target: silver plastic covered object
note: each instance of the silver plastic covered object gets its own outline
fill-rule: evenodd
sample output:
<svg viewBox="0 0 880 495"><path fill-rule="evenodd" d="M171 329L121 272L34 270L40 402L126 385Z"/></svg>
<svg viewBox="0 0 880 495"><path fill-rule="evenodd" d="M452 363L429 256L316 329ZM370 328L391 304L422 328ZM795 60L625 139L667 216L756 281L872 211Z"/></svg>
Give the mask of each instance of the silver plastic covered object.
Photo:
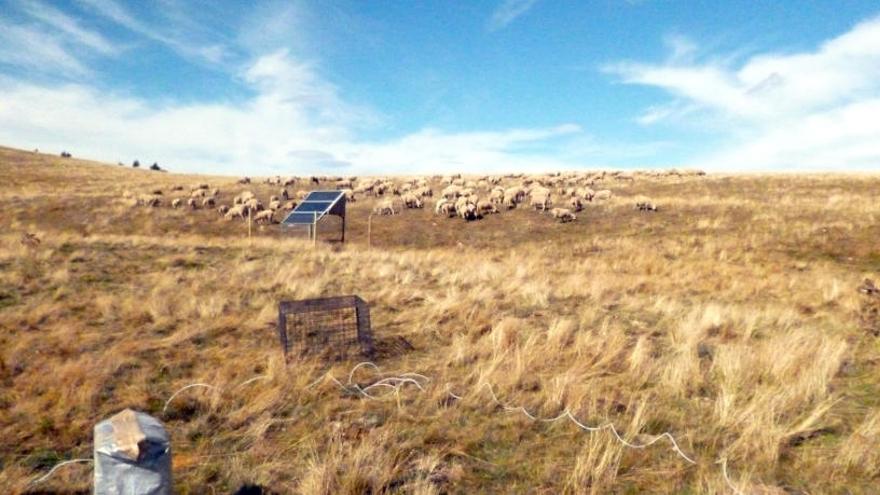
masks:
<svg viewBox="0 0 880 495"><path fill-rule="evenodd" d="M94 495L172 495L171 451L169 437L162 424L156 419L146 414L126 409L118 414L97 424L94 428Z"/></svg>

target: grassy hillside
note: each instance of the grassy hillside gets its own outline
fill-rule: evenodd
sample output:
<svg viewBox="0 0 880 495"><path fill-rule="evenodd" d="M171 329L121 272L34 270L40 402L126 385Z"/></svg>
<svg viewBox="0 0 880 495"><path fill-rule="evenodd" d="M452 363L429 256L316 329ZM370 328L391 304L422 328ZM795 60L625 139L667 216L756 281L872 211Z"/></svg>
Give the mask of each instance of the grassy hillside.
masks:
<svg viewBox="0 0 880 495"><path fill-rule="evenodd" d="M236 184L235 179L162 173L58 158L0 147L0 485L8 491L89 492L92 468L87 464L67 465L39 485L28 484L60 461L91 456L92 425L128 406L162 418L173 437L175 483L180 493L230 493L244 484L259 484L271 493L874 493L880 476L880 297L858 293L863 278L880 276L880 176L710 176L636 179L633 183L608 180L615 198L605 203L590 203L575 222L564 224L524 207L475 221L434 216L432 205L391 217L372 217L372 243L367 245L367 221L376 199L360 198L350 205L346 243L320 242L316 248L274 225L254 227L251 240L246 223L225 220L214 211L167 207L175 184L205 182L220 189L219 203L249 189L264 201L278 186ZM356 361L327 363L311 358L284 364L274 331L278 300L357 293L371 304L380 370L360 366L348 380ZM515 407L550 419L567 413L586 426L612 423L627 442L641 446L668 431L693 465L673 450L666 436L644 448L626 448L609 429L588 433L565 416L557 422L533 421ZM157 209L132 206L122 193L162 189L165 204ZM655 214L633 210L633 198L645 194L661 207ZM384 377L400 386L362 389ZM22 243L25 232L37 236L39 243Z"/></svg>

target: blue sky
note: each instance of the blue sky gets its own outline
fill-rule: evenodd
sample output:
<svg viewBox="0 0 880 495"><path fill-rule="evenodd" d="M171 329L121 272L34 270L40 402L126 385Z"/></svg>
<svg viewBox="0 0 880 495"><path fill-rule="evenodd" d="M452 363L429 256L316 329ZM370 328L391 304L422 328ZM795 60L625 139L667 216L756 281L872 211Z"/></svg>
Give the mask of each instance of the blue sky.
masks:
<svg viewBox="0 0 880 495"><path fill-rule="evenodd" d="M294 173L372 174L531 171L607 168L698 167L711 170L880 170L880 4L865 1L818 2L609 0L594 1L506 0L463 2L359 1L263 2L72 0L68 1L0 0L0 144L114 161L156 161L173 170L255 175Z"/></svg>

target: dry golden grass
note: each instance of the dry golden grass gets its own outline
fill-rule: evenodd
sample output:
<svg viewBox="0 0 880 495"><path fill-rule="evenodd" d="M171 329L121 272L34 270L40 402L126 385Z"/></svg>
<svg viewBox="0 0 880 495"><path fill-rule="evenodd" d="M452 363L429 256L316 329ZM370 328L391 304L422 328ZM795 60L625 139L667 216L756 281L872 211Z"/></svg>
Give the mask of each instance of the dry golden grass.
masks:
<svg viewBox="0 0 880 495"><path fill-rule="evenodd" d="M732 493L719 462L724 461L733 487L744 493L873 493L880 477L880 345L865 323L865 310L873 304L855 290L863 278L880 274L880 176L731 176L610 183L616 199L590 207L567 225L523 208L470 223L434 216L428 208L373 220L373 249L366 249L366 222L373 200L351 203L347 244L310 244L278 234L278 226L260 227L249 241L243 223L223 221L213 211L132 208L119 199L121 192L205 181L221 189L221 204L243 189L233 179L162 174L0 149L0 484L6 491L89 491L91 471L87 464L68 465L39 486L27 485L61 460L91 456L92 424L128 406L163 418L172 435L176 485L180 493L228 493L249 482L277 493ZM283 362L273 328L278 300L356 293L371 303L382 373L416 372L431 378L422 391L411 385L372 401L326 380L307 387L328 372L344 383L354 363ZM536 422L494 403L489 387L501 401L547 419L568 411L587 426L612 422L624 438L639 445L669 431L696 465L684 461L664 439L645 449L626 449L608 430L586 433L570 421ZM628 199L645 194L662 208L658 213L636 213ZM353 379L365 385L384 375L364 366ZM184 390L162 412L168 398L193 382L212 385ZM265 199L275 188L256 184L249 188ZM39 245L21 244L24 232L37 234ZM404 337L415 349L395 344Z"/></svg>

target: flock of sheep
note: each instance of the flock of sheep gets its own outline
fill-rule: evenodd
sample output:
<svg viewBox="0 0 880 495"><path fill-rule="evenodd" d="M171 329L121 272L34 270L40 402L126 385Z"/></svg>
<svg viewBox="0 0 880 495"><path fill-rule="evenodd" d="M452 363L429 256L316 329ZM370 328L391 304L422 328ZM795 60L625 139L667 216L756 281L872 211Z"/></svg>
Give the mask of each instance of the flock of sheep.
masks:
<svg viewBox="0 0 880 495"><path fill-rule="evenodd" d="M294 198L286 189L299 183L315 186L331 187L344 192L348 201L354 201L359 197L375 197L378 201L372 211L373 215L394 215L405 209L421 209L436 196L430 184L438 184L442 189L437 193L433 208L435 214L451 218L458 217L467 221L477 220L488 214L498 214L505 210L526 207L545 213L562 223L575 221L578 213L591 203L610 200L614 193L605 186L611 182L632 182L641 176L692 176L705 175L700 171L672 171L663 172L622 172L560 173L540 175L511 174L502 176L486 176L470 179L463 177L459 174L448 176L419 177L405 180L330 177L290 178L273 177L265 179L264 183L278 188L278 194L269 196L265 205L250 191L245 191L233 197L231 205L218 205L220 190L202 182L189 187L189 197L179 196L170 200L170 208L213 209L226 219L251 219L257 223L271 224L276 221L275 214L292 211L310 191L298 190ZM164 197L162 189L152 189L149 194L136 195L126 190L123 195L133 206L160 207ZM641 197L635 202L635 208L642 211L657 211L657 206L647 198ZM251 185L251 179L246 177L237 181L239 185ZM184 192L184 186L177 185L171 188L171 192Z"/></svg>

